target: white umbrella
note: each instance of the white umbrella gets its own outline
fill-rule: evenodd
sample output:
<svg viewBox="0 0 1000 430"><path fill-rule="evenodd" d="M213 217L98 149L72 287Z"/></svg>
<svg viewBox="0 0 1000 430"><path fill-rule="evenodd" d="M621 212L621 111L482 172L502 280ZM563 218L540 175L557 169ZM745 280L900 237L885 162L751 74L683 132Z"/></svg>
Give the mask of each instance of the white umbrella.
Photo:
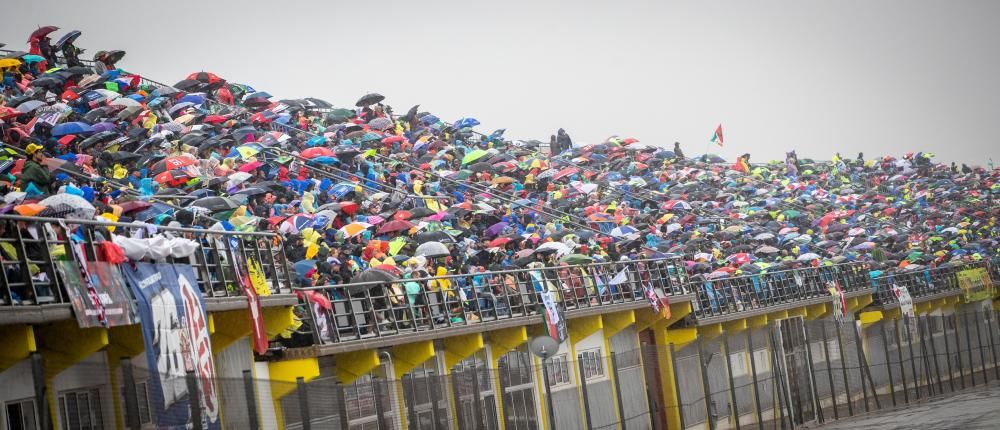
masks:
<svg viewBox="0 0 1000 430"><path fill-rule="evenodd" d="M797 259L797 261L809 261L819 259L821 258L818 254L812 253L801 254Z"/></svg>
<svg viewBox="0 0 1000 430"><path fill-rule="evenodd" d="M450 256L450 252L446 246L440 242L433 241L429 241L418 246L415 252L414 256L435 257Z"/></svg>
<svg viewBox="0 0 1000 430"><path fill-rule="evenodd" d="M62 193L51 196L39 202L40 206L53 207L57 205L64 205L72 209L66 218L93 219L96 212L96 208L84 198L73 194Z"/></svg>

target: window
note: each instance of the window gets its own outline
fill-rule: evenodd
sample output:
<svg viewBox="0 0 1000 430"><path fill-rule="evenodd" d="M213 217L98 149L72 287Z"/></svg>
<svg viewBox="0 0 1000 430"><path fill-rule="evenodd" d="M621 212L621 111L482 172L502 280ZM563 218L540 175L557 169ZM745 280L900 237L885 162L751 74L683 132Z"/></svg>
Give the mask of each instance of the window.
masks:
<svg viewBox="0 0 1000 430"><path fill-rule="evenodd" d="M559 385L570 384L572 380L571 378L567 354L560 354L550 358L547 365L547 369L550 385L554 387Z"/></svg>
<svg viewBox="0 0 1000 430"><path fill-rule="evenodd" d="M580 364L583 368L584 378L587 380L604 376L604 365L600 347L590 350L582 351L580 354Z"/></svg>
<svg viewBox="0 0 1000 430"><path fill-rule="evenodd" d="M747 355L745 351L738 351L730 354L731 372L732 373L731 377L736 378L746 376L749 368L746 357Z"/></svg>
<svg viewBox="0 0 1000 430"><path fill-rule="evenodd" d="M152 418L150 414L150 407L148 399L148 381L135 383L136 389L138 412L140 424L152 424ZM122 406L121 411L124 420L127 422L127 412L126 408L127 402L125 395L126 391L124 385L120 389Z"/></svg>
<svg viewBox="0 0 1000 430"><path fill-rule="evenodd" d="M101 406L99 388L90 388L64 392L59 397L59 413L62 423L61 428L69 430L96 430L103 429L103 410Z"/></svg>
<svg viewBox="0 0 1000 430"><path fill-rule="evenodd" d="M9 430L37 430L35 406L33 399L24 399L6 403L6 418L7 424L6 428Z"/></svg>

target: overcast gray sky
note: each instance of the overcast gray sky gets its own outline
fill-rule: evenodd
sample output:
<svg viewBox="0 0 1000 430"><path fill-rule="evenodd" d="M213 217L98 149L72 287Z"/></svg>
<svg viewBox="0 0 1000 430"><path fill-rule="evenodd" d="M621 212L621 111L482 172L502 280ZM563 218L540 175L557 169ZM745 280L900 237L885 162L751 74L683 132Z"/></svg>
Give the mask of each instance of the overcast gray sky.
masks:
<svg viewBox="0 0 1000 430"><path fill-rule="evenodd" d="M482 121L482 131L505 127L509 137L546 139L561 126L576 140L592 144L612 135L631 136L650 144L669 146L679 140L688 154L703 153L718 122L725 126L726 148L710 147L729 159L743 152L752 152L754 161L779 158L793 147L801 155L827 159L837 150L852 157L862 150L867 157L924 150L935 152L940 160L985 164L989 156L1000 163L1000 81L1000 1L855 0L821 1L775 0L737 1L420 1L181 1L158 2L6 0L0 41L18 49L37 25L52 25L84 31L77 43L91 54L100 49L126 49L122 67L171 84L193 71L210 70L232 81L246 83L282 98L318 97L348 107L364 92L379 91L401 113L416 103L449 121L469 115Z"/></svg>

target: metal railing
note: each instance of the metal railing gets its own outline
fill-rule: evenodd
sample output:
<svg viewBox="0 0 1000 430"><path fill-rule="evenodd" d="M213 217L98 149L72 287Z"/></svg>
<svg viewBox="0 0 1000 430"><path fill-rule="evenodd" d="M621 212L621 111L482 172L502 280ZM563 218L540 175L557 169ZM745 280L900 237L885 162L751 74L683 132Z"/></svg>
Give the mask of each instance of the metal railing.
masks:
<svg viewBox="0 0 1000 430"><path fill-rule="evenodd" d="M683 286L683 269L679 259L656 259L543 267L431 277L405 278L389 281L320 286L301 289L321 294L330 302L330 310L317 305L310 306L314 339L318 345L370 338L377 338L423 331L540 315L541 292L554 294L554 302L565 312L648 300L646 288L651 286L659 298L687 293Z"/></svg>
<svg viewBox="0 0 1000 430"><path fill-rule="evenodd" d="M867 282L867 273L866 265L862 263L849 263L845 264L803 268L713 279L700 275L693 277L690 288L697 294L695 316L699 318L711 317L793 303L820 297L832 297L829 288L839 288L844 293L856 292L871 287Z"/></svg>
<svg viewBox="0 0 1000 430"><path fill-rule="evenodd" d="M984 268L990 269L985 261L977 263L933 268L924 268L907 271L888 273L870 280L875 289L874 298L874 304L884 306L895 305L899 303L898 298L892 286L905 287L910 296L915 299L951 291L956 292L961 290L956 274L965 269ZM991 269L990 276L994 278L998 278L996 271Z"/></svg>
<svg viewBox="0 0 1000 430"><path fill-rule="evenodd" d="M202 293L207 297L242 296L242 291L237 273L246 274L245 262L251 261L259 264L272 294L291 294L292 279L280 236L273 233L241 232L158 226L140 223L131 224L72 219L61 219L0 215L0 308L21 305L66 303L70 301L64 283L57 269L57 262L63 258L73 262L76 257L68 246L81 246L88 261L103 261L104 255L98 250L102 242L111 240L112 228L114 234L132 236L143 230L194 240L200 245L191 256L179 258L166 257L165 262L188 263L193 267Z"/></svg>

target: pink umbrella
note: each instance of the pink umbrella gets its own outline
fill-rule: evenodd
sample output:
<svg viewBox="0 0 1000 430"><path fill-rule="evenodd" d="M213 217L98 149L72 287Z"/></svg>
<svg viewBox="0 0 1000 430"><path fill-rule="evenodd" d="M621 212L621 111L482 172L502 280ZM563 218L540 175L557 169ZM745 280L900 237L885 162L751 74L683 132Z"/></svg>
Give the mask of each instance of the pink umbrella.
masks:
<svg viewBox="0 0 1000 430"><path fill-rule="evenodd" d="M263 165L264 164L259 161L252 161L254 162L247 163L239 167L238 170L242 172L246 172L248 173L253 171Z"/></svg>

